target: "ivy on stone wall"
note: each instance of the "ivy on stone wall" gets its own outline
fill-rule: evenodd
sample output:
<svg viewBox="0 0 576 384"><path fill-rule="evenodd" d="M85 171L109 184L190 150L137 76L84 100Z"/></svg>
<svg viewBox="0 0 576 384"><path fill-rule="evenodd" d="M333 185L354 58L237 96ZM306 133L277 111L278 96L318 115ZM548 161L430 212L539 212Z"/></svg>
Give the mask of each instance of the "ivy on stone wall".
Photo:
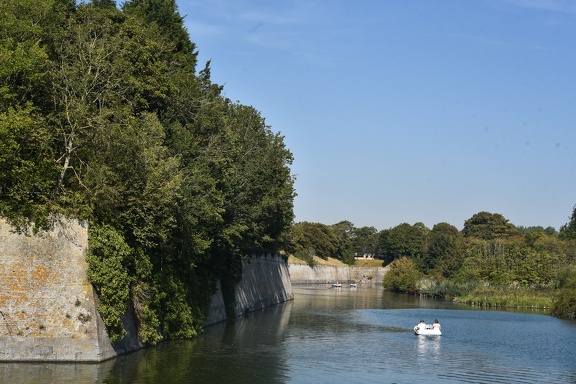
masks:
<svg viewBox="0 0 576 384"><path fill-rule="evenodd" d="M108 225L99 226L94 224L89 230L89 241L90 247L86 257L88 264L87 276L97 292L99 299L98 310L108 330L109 336L112 342L124 337L126 333L121 322L121 316L127 312L130 295L130 285L133 279L125 266L128 259L133 256L133 251L125 242L123 236L112 227Z"/></svg>

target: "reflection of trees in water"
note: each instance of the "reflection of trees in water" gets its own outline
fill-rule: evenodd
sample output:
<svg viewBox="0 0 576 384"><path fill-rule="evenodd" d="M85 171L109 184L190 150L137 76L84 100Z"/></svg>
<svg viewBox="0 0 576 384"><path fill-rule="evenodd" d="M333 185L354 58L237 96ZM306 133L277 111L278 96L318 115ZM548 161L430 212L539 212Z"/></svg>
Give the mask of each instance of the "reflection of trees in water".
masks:
<svg viewBox="0 0 576 384"><path fill-rule="evenodd" d="M168 342L97 364L37 363L0 363L0 378L9 379L10 384L53 383L65 384L69 383L112 384L141 383L222 383L227 382L240 383L258 383L281 382L284 376L283 371L287 369L282 349L278 347L286 332L293 302L287 302L237 319L234 321L221 323L207 328L203 334L193 339Z"/></svg>
<svg viewBox="0 0 576 384"><path fill-rule="evenodd" d="M244 383L265 383L282 381L285 363L282 351L278 346L286 331L292 302L277 305L238 319L208 327L202 335L193 339L163 343L156 347L139 351L129 355L117 358L113 367L105 383L113 384L139 382L144 383L221 383L225 382Z"/></svg>

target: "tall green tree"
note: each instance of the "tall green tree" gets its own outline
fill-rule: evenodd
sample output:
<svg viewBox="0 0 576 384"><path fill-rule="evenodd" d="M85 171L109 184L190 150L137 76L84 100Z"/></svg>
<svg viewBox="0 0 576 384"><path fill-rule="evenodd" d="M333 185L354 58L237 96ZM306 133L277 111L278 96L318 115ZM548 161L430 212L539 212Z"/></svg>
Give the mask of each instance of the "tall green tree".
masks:
<svg viewBox="0 0 576 384"><path fill-rule="evenodd" d="M380 231L380 248L387 262L390 262L401 257L407 257L416 260L421 260L426 252L429 229L423 223L416 223L413 225L403 223L395 227L387 230Z"/></svg>
<svg viewBox="0 0 576 384"><path fill-rule="evenodd" d="M132 0L126 2L123 6L124 11L128 14L134 14L138 16L148 24L155 24L160 30L162 35L166 37L166 41L173 42L171 56L180 54L188 60L192 59L195 64L196 60L196 46L190 39L190 37L184 26L184 18L178 13L178 7L175 0Z"/></svg>
<svg viewBox="0 0 576 384"><path fill-rule="evenodd" d="M428 268L433 269L443 276L448 277L452 276L461 266L464 260L464 243L462 235L455 226L445 223L436 223L429 234L428 245L428 256L426 259Z"/></svg>
<svg viewBox="0 0 576 384"><path fill-rule="evenodd" d="M293 232L295 237L294 244L294 252L298 252L300 250L310 250L314 255L324 259L334 256L338 249L338 238L336 233L327 225L319 223L304 222L294 223Z"/></svg>
<svg viewBox="0 0 576 384"><path fill-rule="evenodd" d="M518 234L514 226L503 216L500 214L483 211L473 215L470 219L466 220L462 232L465 237L475 237L481 239L487 240L508 238Z"/></svg>
<svg viewBox="0 0 576 384"><path fill-rule="evenodd" d="M46 70L49 63L46 43L49 26L57 16L58 4L53 0L25 0L17 1L12 0L0 2L0 12L2 19L0 26L0 111L5 111L9 108L24 107L31 104L37 106L42 102L42 98L47 96L43 88L47 82Z"/></svg>
<svg viewBox="0 0 576 384"><path fill-rule="evenodd" d="M416 284L422 275L413 259L403 256L393 261L390 265L389 270L385 275L383 281L383 286L387 289L393 292L401 292L416 293Z"/></svg>
<svg viewBox="0 0 576 384"><path fill-rule="evenodd" d="M334 232L338 241L337 248L334 257L348 264L352 264L355 262L356 246L354 245L355 233L355 228L353 224L349 221L344 220L338 223L334 224L330 226Z"/></svg>
<svg viewBox="0 0 576 384"><path fill-rule="evenodd" d="M227 113L227 134L226 141L229 147L225 158L227 187L224 191L225 218L235 225L226 227L242 235L242 240L245 244L245 251L260 249L274 249L278 247L275 240L291 225L292 219L293 182L289 167L292 163L292 153L283 145L283 137L279 134L274 134L266 124L260 113L253 108L235 104L228 104Z"/></svg>
<svg viewBox="0 0 576 384"><path fill-rule="evenodd" d="M362 227L353 229L352 243L356 254L361 256L366 255L376 256L378 254L379 246L379 233L375 227L367 226Z"/></svg>
<svg viewBox="0 0 576 384"><path fill-rule="evenodd" d="M56 185L58 170L55 161L59 155L52 146L55 133L51 123L42 109L46 102L51 99L48 89L47 69L50 65L49 56L49 31L51 26L58 23L58 15L62 13L60 3L49 0L32 1L31 0L0 2L0 105L0 212L11 222L20 228L24 228L32 222L41 227L49 225L50 213L58 211L58 202L54 192Z"/></svg>
<svg viewBox="0 0 576 384"><path fill-rule="evenodd" d="M576 264L572 264L562 269L558 274L557 285L558 290L554 299L551 311L552 314L558 317L576 319Z"/></svg>
<svg viewBox="0 0 576 384"><path fill-rule="evenodd" d="M54 161L55 151L51 145L52 137L52 131L50 125L42 115L32 106L23 108L16 107L0 113L0 213L20 228L25 228L31 221L42 227L49 224L49 215L58 209L52 197L58 176L59 170Z"/></svg>
<svg viewBox="0 0 576 384"><path fill-rule="evenodd" d="M560 228L559 235L561 239L572 240L576 240L576 205L575 205L571 216L569 222L565 224Z"/></svg>

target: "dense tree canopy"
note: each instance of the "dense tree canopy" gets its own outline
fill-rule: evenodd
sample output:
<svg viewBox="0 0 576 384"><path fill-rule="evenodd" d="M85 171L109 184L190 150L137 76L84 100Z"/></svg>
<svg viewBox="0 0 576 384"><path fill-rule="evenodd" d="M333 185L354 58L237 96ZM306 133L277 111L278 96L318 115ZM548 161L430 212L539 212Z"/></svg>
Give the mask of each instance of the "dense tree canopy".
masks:
<svg viewBox="0 0 576 384"><path fill-rule="evenodd" d="M447 223L439 223L434 226L429 235L428 257L426 259L427 268L432 269L443 276L450 277L460 268L464 260L464 243L462 235L457 228Z"/></svg>
<svg viewBox="0 0 576 384"><path fill-rule="evenodd" d="M379 248L379 234L375 227L367 226L354 229L352 238L353 246L356 255L361 256L365 255L370 256L374 256L378 254Z"/></svg>
<svg viewBox="0 0 576 384"><path fill-rule="evenodd" d="M403 256L393 261L390 265L390 269L386 275L385 275L383 283L385 287L393 292L402 292L415 293L417 281L421 277L421 273L418 269L414 260L407 257Z"/></svg>
<svg viewBox="0 0 576 384"><path fill-rule="evenodd" d="M354 233L356 229L353 224L349 221L341 221L341 222L331 225L330 228L334 233L337 239L337 248L336 252L332 256L348 264L354 263L354 259L356 252L354 243L355 239L355 235Z"/></svg>
<svg viewBox="0 0 576 384"><path fill-rule="evenodd" d="M395 227L387 230L383 230L380 234L380 249L386 261L391 261L403 257L407 257L415 259L421 259L426 252L427 242L427 237L430 230L422 223L415 223L413 226L407 223L403 223Z"/></svg>
<svg viewBox="0 0 576 384"><path fill-rule="evenodd" d="M295 253L299 251L304 250L315 256L325 259L335 256L338 249L339 240L335 232L331 230L329 226L319 223L302 222L294 224L293 228L293 248L289 250Z"/></svg>
<svg viewBox="0 0 576 384"><path fill-rule="evenodd" d="M563 225L560 229L560 231L559 236L564 239L576 240L576 205L575 205L571 216L569 222Z"/></svg>
<svg viewBox="0 0 576 384"><path fill-rule="evenodd" d="M474 215L469 219L465 221L462 232L465 237L474 237L486 240L490 240L500 238L507 238L516 234L517 232L513 225L508 222L501 214L482 211Z"/></svg>
<svg viewBox="0 0 576 384"><path fill-rule="evenodd" d="M319 223L301 222L293 224L292 231L288 237L286 250L300 258L310 262L312 256L317 256L323 259L330 257L337 259L347 264L354 264L356 256L369 256L373 257L378 255L379 239L379 232L373 227L364 227L358 228L348 221L342 221L332 225L327 225Z"/></svg>
<svg viewBox="0 0 576 384"><path fill-rule="evenodd" d="M90 233L89 276L101 298L101 311L114 339L124 333L117 319L131 301L136 307L141 341L153 343L164 337L190 337L200 328L216 278L223 279L223 288L232 287L238 278L242 259L262 250L279 250L282 236L292 223L294 190L290 167L293 159L280 134L274 133L256 109L233 102L222 95L222 86L211 82L209 63L196 73L197 51L188 34L174 0L127 0L119 10L114 0L76 1L72 0L0 1L0 110L0 214L22 229L47 227L59 214L88 220Z"/></svg>

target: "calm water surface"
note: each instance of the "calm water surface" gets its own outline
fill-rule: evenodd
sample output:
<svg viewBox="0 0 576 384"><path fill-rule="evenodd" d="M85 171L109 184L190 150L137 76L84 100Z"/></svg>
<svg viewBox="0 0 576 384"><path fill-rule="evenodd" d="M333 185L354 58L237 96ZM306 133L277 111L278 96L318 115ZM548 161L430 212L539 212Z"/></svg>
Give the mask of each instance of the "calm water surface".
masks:
<svg viewBox="0 0 576 384"><path fill-rule="evenodd" d="M294 286L295 300L232 322L209 327L203 335L192 340L167 343L99 364L0 364L0 383L207 383L462 383L576 383L576 322L561 320L534 312L480 310L444 302L386 293L381 288L367 287L333 289L323 285ZM421 319L429 322L439 318L443 328L443 337L415 336L411 329Z"/></svg>

